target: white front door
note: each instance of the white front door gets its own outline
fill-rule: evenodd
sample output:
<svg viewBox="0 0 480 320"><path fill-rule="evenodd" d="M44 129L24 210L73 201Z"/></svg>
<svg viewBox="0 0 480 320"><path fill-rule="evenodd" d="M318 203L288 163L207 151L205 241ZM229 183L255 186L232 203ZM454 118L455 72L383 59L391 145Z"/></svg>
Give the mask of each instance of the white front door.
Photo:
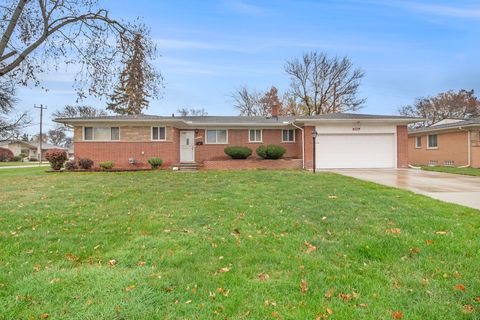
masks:
<svg viewBox="0 0 480 320"><path fill-rule="evenodd" d="M195 148L194 137L194 131L180 131L180 162L194 162L195 160L194 150Z"/></svg>

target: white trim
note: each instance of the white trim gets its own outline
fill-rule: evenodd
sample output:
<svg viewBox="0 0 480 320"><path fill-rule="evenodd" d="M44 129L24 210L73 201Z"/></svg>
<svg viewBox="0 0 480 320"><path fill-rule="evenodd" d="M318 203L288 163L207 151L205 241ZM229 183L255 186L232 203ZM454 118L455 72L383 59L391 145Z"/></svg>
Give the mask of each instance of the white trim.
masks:
<svg viewBox="0 0 480 320"><path fill-rule="evenodd" d="M422 148L421 141L422 136L415 136L415 147L416 149L420 149ZM420 144L418 144L418 139L420 139Z"/></svg>
<svg viewBox="0 0 480 320"><path fill-rule="evenodd" d="M85 142L117 142L121 141L121 131L120 126L83 126L82 129L82 141ZM95 140L95 137L94 132L95 132L94 128L109 128L110 130L110 140ZM111 129L113 128L118 128L119 136L118 134L119 139L117 140L112 140ZM92 139L90 140L86 140L85 137L85 129L88 128L92 128Z"/></svg>
<svg viewBox="0 0 480 320"><path fill-rule="evenodd" d="M228 144L229 139L229 133L227 128L207 128L209 129L205 129L205 144L216 145L224 145ZM212 143L207 141L207 131L216 131L225 130L226 132L226 142L216 142ZM218 141L218 131L216 134L216 141Z"/></svg>
<svg viewBox="0 0 480 320"><path fill-rule="evenodd" d="M167 141L167 127L165 126L151 126L151 141L156 142L163 141ZM164 139L157 139L153 139L153 128L159 128L157 129L164 128L165 132ZM160 130L158 130L158 134L159 138L160 138Z"/></svg>
<svg viewBox="0 0 480 320"><path fill-rule="evenodd" d="M296 129L286 129L282 129L281 136L281 142L284 143L295 143L296 141ZM288 140L284 140L283 137L283 131L284 131L286 130L290 131L291 130L293 131L293 139L292 141Z"/></svg>
<svg viewBox="0 0 480 320"><path fill-rule="evenodd" d="M427 150L434 150L438 149L438 134L431 134L427 135ZM436 136L436 140L437 144L436 142L437 145L433 147L430 146L430 141L429 137L431 136Z"/></svg>
<svg viewBox="0 0 480 320"><path fill-rule="evenodd" d="M249 129L248 130L248 139L249 143L263 143L263 129L259 129L255 128L256 129L251 128ZM251 136L250 133L253 129L255 132L255 138L257 138L257 136L256 131L260 131L260 140L251 140Z"/></svg>

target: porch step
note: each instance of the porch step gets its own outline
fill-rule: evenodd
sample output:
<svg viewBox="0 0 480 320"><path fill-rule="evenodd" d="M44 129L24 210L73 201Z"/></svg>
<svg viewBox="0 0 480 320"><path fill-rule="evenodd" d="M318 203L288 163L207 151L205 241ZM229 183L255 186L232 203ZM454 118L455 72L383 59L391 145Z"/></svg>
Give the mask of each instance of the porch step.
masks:
<svg viewBox="0 0 480 320"><path fill-rule="evenodd" d="M174 170L183 171L197 171L202 165L198 163L176 163L178 164L174 164L170 167ZM176 168L178 169L175 169Z"/></svg>

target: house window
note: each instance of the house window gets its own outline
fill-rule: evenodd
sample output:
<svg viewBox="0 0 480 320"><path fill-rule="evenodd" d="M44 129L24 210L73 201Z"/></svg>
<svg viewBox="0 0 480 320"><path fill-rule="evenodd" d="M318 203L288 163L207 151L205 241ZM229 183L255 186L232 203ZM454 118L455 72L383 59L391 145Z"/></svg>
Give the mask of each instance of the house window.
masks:
<svg viewBox="0 0 480 320"><path fill-rule="evenodd" d="M282 132L282 142L295 142L295 129L283 129Z"/></svg>
<svg viewBox="0 0 480 320"><path fill-rule="evenodd" d="M438 165L438 161L436 160L429 160L429 166L437 166Z"/></svg>
<svg viewBox="0 0 480 320"><path fill-rule="evenodd" d="M152 140L159 141L165 141L166 139L166 128L164 127L152 127Z"/></svg>
<svg viewBox="0 0 480 320"><path fill-rule="evenodd" d="M119 134L119 127L84 127L84 140L89 141L116 141L120 140Z"/></svg>
<svg viewBox="0 0 480 320"><path fill-rule="evenodd" d="M249 142L253 143L262 142L262 130L260 129L250 129L249 132Z"/></svg>
<svg viewBox="0 0 480 320"><path fill-rule="evenodd" d="M415 139L415 148L421 148L422 144L421 146L421 136L416 136Z"/></svg>
<svg viewBox="0 0 480 320"><path fill-rule="evenodd" d="M206 132L206 143L209 144L226 144L227 142L227 130L225 129L207 129Z"/></svg>
<svg viewBox="0 0 480 320"><path fill-rule="evenodd" d="M453 167L454 165L454 161L452 160L445 160L444 162L444 166L446 166Z"/></svg>
<svg viewBox="0 0 480 320"><path fill-rule="evenodd" d="M438 148L438 139L437 135L429 135L428 138L428 148L430 149L434 149Z"/></svg>

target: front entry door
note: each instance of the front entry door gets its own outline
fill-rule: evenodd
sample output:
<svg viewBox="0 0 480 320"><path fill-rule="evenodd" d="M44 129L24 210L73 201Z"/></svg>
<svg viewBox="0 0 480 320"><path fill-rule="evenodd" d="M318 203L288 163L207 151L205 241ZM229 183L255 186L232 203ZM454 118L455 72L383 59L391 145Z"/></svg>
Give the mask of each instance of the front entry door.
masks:
<svg viewBox="0 0 480 320"><path fill-rule="evenodd" d="M194 131L180 131L180 162L194 162L195 160L194 150L195 146L194 141Z"/></svg>

